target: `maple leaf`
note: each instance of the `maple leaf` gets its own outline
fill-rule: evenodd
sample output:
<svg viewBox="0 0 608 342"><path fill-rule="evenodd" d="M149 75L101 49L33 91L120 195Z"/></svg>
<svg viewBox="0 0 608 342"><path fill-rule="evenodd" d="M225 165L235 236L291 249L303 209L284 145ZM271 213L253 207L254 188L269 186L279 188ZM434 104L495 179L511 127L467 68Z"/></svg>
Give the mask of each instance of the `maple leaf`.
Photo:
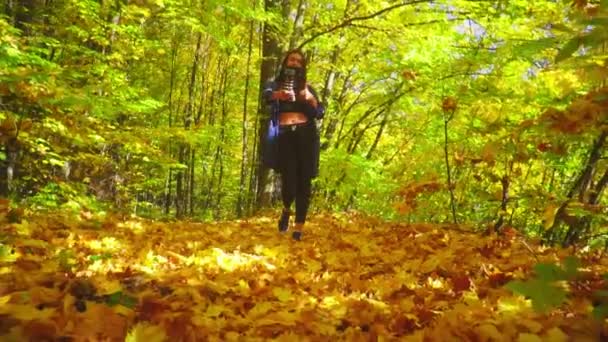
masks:
<svg viewBox="0 0 608 342"><path fill-rule="evenodd" d="M277 287L273 289L273 293L279 301L284 302L288 302L294 297L290 289Z"/></svg>
<svg viewBox="0 0 608 342"><path fill-rule="evenodd" d="M55 308L47 308L39 309L34 306L30 304L12 304L8 303L0 306L0 315L9 315L17 319L26 321L35 320L43 320L48 319L55 315L57 311Z"/></svg>
<svg viewBox="0 0 608 342"><path fill-rule="evenodd" d="M75 315L75 318L73 334L79 337L97 339L101 336L107 337L113 339L121 339L125 338L127 331L127 318L119 314L111 308L104 304L100 304L92 302L87 302L86 311Z"/></svg>
<svg viewBox="0 0 608 342"><path fill-rule="evenodd" d="M455 98L448 96L449 97L445 97L442 102L442 107L443 111L447 112L451 112L455 110L457 106L457 101Z"/></svg>
<svg viewBox="0 0 608 342"><path fill-rule="evenodd" d="M566 298L566 292L562 289L555 286L549 282L538 279L531 279L526 281L512 281L507 284L506 287L514 292L515 292L530 298L533 306L537 310L543 312L555 307L559 306L565 302Z"/></svg>
<svg viewBox="0 0 608 342"><path fill-rule="evenodd" d="M167 337L165 333L164 329L158 326L145 323L138 323L130 330L126 337L125 342L162 342L167 341Z"/></svg>
<svg viewBox="0 0 608 342"><path fill-rule="evenodd" d="M254 325L258 327L270 325L292 326L296 325L297 317L296 313L282 311L279 312L271 313L255 321Z"/></svg>

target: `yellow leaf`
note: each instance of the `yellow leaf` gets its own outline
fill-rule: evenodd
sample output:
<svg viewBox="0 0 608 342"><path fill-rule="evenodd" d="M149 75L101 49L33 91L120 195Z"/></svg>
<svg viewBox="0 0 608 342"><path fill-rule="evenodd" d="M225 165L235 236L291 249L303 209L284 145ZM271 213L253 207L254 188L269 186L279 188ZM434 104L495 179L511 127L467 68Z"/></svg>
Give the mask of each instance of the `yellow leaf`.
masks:
<svg viewBox="0 0 608 342"><path fill-rule="evenodd" d="M496 156L498 152L498 147L496 143L492 142L488 142L484 147L481 153L481 157L484 161L488 163L491 163L495 162Z"/></svg>
<svg viewBox="0 0 608 342"><path fill-rule="evenodd" d="M240 339L240 335L239 333L234 331L229 331L231 332L227 332L224 337L226 341L239 341Z"/></svg>
<svg viewBox="0 0 608 342"><path fill-rule="evenodd" d="M295 325L297 317L294 313L284 312L277 312L269 314L265 317L255 321L255 325L258 326L273 325L275 324L287 326L291 326Z"/></svg>
<svg viewBox="0 0 608 342"><path fill-rule="evenodd" d="M440 265L441 261L441 259L436 256L432 256L423 263L420 267L420 272L424 273L428 273L433 271Z"/></svg>
<svg viewBox="0 0 608 342"><path fill-rule="evenodd" d="M253 318L258 317L265 314L272 309L272 304L269 302L259 302L255 304L255 305L248 313L248 318Z"/></svg>
<svg viewBox="0 0 608 342"><path fill-rule="evenodd" d="M274 288L273 291L274 296L282 302L286 302L291 300L293 296L292 295L291 290L284 288Z"/></svg>
<svg viewBox="0 0 608 342"><path fill-rule="evenodd" d="M18 246L23 247L28 247L39 248L44 249L48 247L49 245L46 241L33 239L29 239L25 240L22 240L17 243Z"/></svg>
<svg viewBox="0 0 608 342"><path fill-rule="evenodd" d="M505 339L503 334L501 334L495 326L491 324L482 324L476 328L478 334L482 341L502 341Z"/></svg>
<svg viewBox="0 0 608 342"><path fill-rule="evenodd" d="M37 287L32 287L29 291L30 301L33 305L37 305L41 303L53 302L60 301L63 295L56 289L53 289L40 286L35 286Z"/></svg>
<svg viewBox="0 0 608 342"><path fill-rule="evenodd" d="M24 320L47 319L53 316L56 310L54 308L50 308L39 310L32 305L5 304L0 307L0 315L9 315L15 318L20 320Z"/></svg>
<svg viewBox="0 0 608 342"><path fill-rule="evenodd" d="M324 298L320 304L320 307L328 310L336 317L343 317L347 313L348 309L338 297L334 296L328 296Z"/></svg>
<svg viewBox="0 0 608 342"><path fill-rule="evenodd" d="M127 332L127 322L126 318L116 312L110 307L105 304L101 304L89 301L86 301L86 311L75 315L75 328L73 333L77 340L85 340L90 339L96 336L103 335L111 340L115 340L123 338Z"/></svg>
<svg viewBox="0 0 608 342"><path fill-rule="evenodd" d="M99 281L95 281L96 285L97 293L101 295L110 294L118 292L122 290L122 287L119 280L106 280L101 277L98 278Z"/></svg>
<svg viewBox="0 0 608 342"><path fill-rule="evenodd" d="M150 325L143 323L138 323L129 333L126 338L124 342L162 342L168 340L164 330L160 327L154 325Z"/></svg>
<svg viewBox="0 0 608 342"><path fill-rule="evenodd" d="M116 313L120 315L122 315L126 317L131 317L135 315L135 313L133 310L122 305L117 305L111 308Z"/></svg>
<svg viewBox="0 0 608 342"><path fill-rule="evenodd" d="M518 337L517 342L542 342L542 340L538 335L526 333L520 333Z"/></svg>
<svg viewBox="0 0 608 342"><path fill-rule="evenodd" d="M555 327L550 329L543 335L544 340L548 341L557 342L565 342L569 340L568 336L559 328Z"/></svg>
<svg viewBox="0 0 608 342"><path fill-rule="evenodd" d="M503 313L515 313L520 312L524 310L529 310L531 306L530 300L523 299L523 297L505 297L499 298L497 303L498 307L498 312Z"/></svg>
<svg viewBox="0 0 608 342"><path fill-rule="evenodd" d="M224 307L219 305L212 304L210 305L209 305L205 313L206 316L211 317L217 317L224 311Z"/></svg>
<svg viewBox="0 0 608 342"><path fill-rule="evenodd" d="M531 320L524 320L526 319L519 321L518 324L519 324L526 327L531 332L535 334L536 334L543 330L543 326L541 323Z"/></svg>
<svg viewBox="0 0 608 342"><path fill-rule="evenodd" d="M551 204L545 208L543 216L543 225L546 231L548 229L553 225L558 207L554 204Z"/></svg>

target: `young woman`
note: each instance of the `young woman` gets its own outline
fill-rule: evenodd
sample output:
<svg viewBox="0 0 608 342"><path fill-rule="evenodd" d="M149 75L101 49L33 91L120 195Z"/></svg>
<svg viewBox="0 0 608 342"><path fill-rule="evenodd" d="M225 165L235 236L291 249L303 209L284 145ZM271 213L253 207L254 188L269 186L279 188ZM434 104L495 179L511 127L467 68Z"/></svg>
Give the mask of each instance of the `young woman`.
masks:
<svg viewBox="0 0 608 342"><path fill-rule="evenodd" d="M283 209L278 224L279 231L284 233L288 230L292 204L295 199L295 224L292 236L295 240L300 240L311 198L311 180L318 175L320 141L315 120L323 118L324 110L315 92L307 82L307 64L304 54L299 50L292 50L287 53L282 63L278 77L274 81L269 83L264 92L267 101L270 105L272 113L278 113L279 128L278 145L278 171L281 175L281 190Z"/></svg>

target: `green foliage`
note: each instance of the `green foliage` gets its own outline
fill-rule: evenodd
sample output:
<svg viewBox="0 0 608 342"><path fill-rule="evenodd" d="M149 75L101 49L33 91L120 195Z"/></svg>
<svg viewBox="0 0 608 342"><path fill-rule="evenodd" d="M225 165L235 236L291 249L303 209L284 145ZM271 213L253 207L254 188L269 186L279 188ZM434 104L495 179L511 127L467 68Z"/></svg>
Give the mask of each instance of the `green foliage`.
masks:
<svg viewBox="0 0 608 342"><path fill-rule="evenodd" d="M550 263L540 263L535 265L534 270L534 277L524 281L516 280L512 281L505 285L506 288L531 300L533 308L540 312L546 312L562 305L567 299L569 292L569 287L565 286L566 282L576 281L580 275L579 270L581 263L579 259L570 255L564 259L561 266ZM598 304L593 307L592 315L598 319L603 319L608 317L608 291L604 290L599 290L592 295L599 300ZM608 274L604 277L608 280Z"/></svg>
<svg viewBox="0 0 608 342"><path fill-rule="evenodd" d="M82 210L87 210L100 211L105 209L106 205L98 200L93 196L87 195L83 184L77 183L67 183L63 182L59 183L49 182L33 196L26 199L24 204L37 210L44 209L61 209L70 211L74 213L78 213Z"/></svg>
<svg viewBox="0 0 608 342"><path fill-rule="evenodd" d="M64 208L72 210L117 210L156 217L175 214L179 203L191 217L211 219L233 216L239 199L248 199L241 206L255 209L254 199L260 192L258 161L260 122L258 87L261 59L280 56L264 56L259 41L270 26L281 50L304 43L310 59L308 80L323 97L328 110L320 132L324 143L313 208L354 209L388 218L440 222L451 220L449 205L453 190L458 221L479 226L493 225L499 220L528 234L542 235L551 209L565 201L572 182L580 173L602 123L584 96L608 75L603 63L606 2L581 9L563 1L517 1L490 3L470 1L412 2L389 11L383 2L360 1L309 2L296 24L297 2L282 2L270 12L260 3L239 0L196 2L174 0L128 3L70 0L45 4L34 3L22 26L10 10L0 21L0 161L5 172L12 163L14 178L0 183L5 195L37 208ZM589 223L588 237L606 232L601 207L606 205L604 196L596 206L583 204L568 206L568 214ZM415 188L413 199L404 213L402 191ZM595 168L593 185L606 167L602 160ZM445 97L455 100L453 111L442 110ZM507 183L506 208L502 207L505 179ZM453 184L446 184L448 164ZM596 105L605 109L598 91ZM243 132L248 137L243 148ZM447 144L444 130L447 119Z"/></svg>
<svg viewBox="0 0 608 342"><path fill-rule="evenodd" d="M387 207L386 199L394 194L397 184L386 174L382 174L382 166L377 161L373 161L357 155L350 155L340 150L333 150L322 156L321 164L322 166L319 177L314 183L315 188L319 188L319 201L321 205L328 203L331 210L357 209L390 219L394 214L392 208Z"/></svg>
<svg viewBox="0 0 608 342"><path fill-rule="evenodd" d="M62 271L66 272L70 272L75 265L76 265L74 252L70 249L69 249L63 248L65 249L62 249L58 252L56 257L58 261L60 267Z"/></svg>
<svg viewBox="0 0 608 342"><path fill-rule="evenodd" d="M112 306L121 305L126 307L132 310L138 303L138 299L123 293L121 290L106 296L106 301L105 301L108 306Z"/></svg>
<svg viewBox="0 0 608 342"><path fill-rule="evenodd" d="M550 309L557 307L564 303L566 299L566 291L554 285L549 281L541 279L531 279L526 281L513 281L506 285L506 287L515 293L517 293L531 299L532 301L533 308L541 312L545 312Z"/></svg>
<svg viewBox="0 0 608 342"><path fill-rule="evenodd" d="M112 254L110 253L102 253L104 254L95 255L91 255L89 256L89 260L94 262L96 261L103 260L107 260L112 258Z"/></svg>

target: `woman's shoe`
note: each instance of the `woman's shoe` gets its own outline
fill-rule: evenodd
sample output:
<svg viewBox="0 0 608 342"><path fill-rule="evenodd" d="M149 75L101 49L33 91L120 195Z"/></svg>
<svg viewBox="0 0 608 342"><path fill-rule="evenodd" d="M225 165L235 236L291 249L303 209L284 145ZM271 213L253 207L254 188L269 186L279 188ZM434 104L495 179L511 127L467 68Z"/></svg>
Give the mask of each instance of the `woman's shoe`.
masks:
<svg viewBox="0 0 608 342"><path fill-rule="evenodd" d="M278 222L278 228L280 233L285 232L288 230L289 224L289 218L290 214L289 210L283 210L280 218Z"/></svg>
<svg viewBox="0 0 608 342"><path fill-rule="evenodd" d="M300 231L294 231L292 234L292 238L297 241L301 241L302 232Z"/></svg>

